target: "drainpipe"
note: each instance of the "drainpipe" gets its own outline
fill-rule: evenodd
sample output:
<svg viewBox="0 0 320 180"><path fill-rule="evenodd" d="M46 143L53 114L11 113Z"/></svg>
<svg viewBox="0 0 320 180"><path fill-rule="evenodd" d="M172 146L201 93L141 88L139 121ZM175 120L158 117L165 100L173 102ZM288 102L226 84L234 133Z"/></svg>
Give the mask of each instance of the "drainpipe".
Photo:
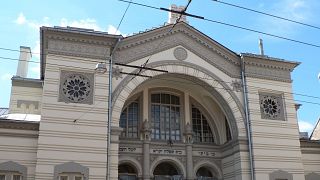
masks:
<svg viewBox="0 0 320 180"><path fill-rule="evenodd" d="M118 40L111 53L109 63L109 85L108 102L108 129L107 136L108 134L107 145L107 180L110 180L110 169L111 161L110 163L111 157L111 153L110 155L111 149L110 151L111 145L111 128L112 110L112 74L113 68L112 70L114 52L115 52L122 39L122 37L121 36Z"/></svg>
<svg viewBox="0 0 320 180"><path fill-rule="evenodd" d="M244 105L246 125L248 141L249 157L250 162L250 166L251 180L255 180L254 164L253 151L252 138L251 121L250 123L249 108L248 99L247 88L245 72L245 66L244 59L242 54L240 54L241 58L241 75L243 91Z"/></svg>

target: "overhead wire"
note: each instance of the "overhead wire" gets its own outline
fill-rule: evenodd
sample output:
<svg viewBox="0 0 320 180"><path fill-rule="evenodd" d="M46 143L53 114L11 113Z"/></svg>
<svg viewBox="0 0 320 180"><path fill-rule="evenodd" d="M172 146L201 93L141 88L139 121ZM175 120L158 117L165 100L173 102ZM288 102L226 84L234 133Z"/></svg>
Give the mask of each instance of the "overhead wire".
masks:
<svg viewBox="0 0 320 180"><path fill-rule="evenodd" d="M301 44L318 48L320 48L320 45L315 44L294 39L282 36L269 33L253 29L227 23L215 20L208 19L201 16L185 14L183 15L189 16L193 18L203 20L205 21L223 25L231 27L248 31L253 32L260 34L266 35L272 37L289 41ZM153 6L143 4L134 2L131 3L133 4L158 10L167 11L162 8L158 8ZM128 3L130 1L122 0L117 0L119 1Z"/></svg>
<svg viewBox="0 0 320 180"><path fill-rule="evenodd" d="M140 68L137 74L140 74L143 68L144 66L145 68L147 64L153 55L152 53L148 58L141 66L142 68ZM168 33L169 33L173 30L176 25L180 20L182 18L182 14L180 14L179 17L169 30ZM192 0L188 0L188 3L187 4L182 11L183 12L185 12L189 6ZM156 47L155 50L157 50L163 42L164 40L164 38L163 38ZM124 2L126 1L123 0L119 0ZM129 2L133 3L132 0ZM134 78L133 76L132 80Z"/></svg>
<svg viewBox="0 0 320 180"><path fill-rule="evenodd" d="M288 94L295 95L305 97L317 99L320 99L320 96L314 96L301 93L289 92L283 92ZM199 77L197 77L197 78L205 80L211 80L224 83L233 84L234 82L219 80L211 78ZM1 59L17 61L27 61L25 60L21 60L13 58L1 57L0 58ZM61 66L70 67L74 68L74 66L69 66L60 64L50 63L46 63L49 65ZM260 87L251 85L247 85L248 87L257 88L262 88ZM36 63L41 63L37 61L32 61L30 60L27 62ZM263 88L265 90L271 90L273 89ZM249 74L255 74L259 75L256 73L246 73ZM275 77L277 76L270 75L270 76ZM94 62L98 62L96 61L91 61ZM115 62L114 65L117 65Z"/></svg>
<svg viewBox="0 0 320 180"><path fill-rule="evenodd" d="M211 0L214 2L220 3L226 5L234 7L241 9L242 9L256 13L264 15L275 18L290 22L298 24L309 27L314 28L320 30L320 27L313 25L301 22L287 18L271 14L272 13L268 13L260 11L253 9L238 5L234 4L219 0Z"/></svg>

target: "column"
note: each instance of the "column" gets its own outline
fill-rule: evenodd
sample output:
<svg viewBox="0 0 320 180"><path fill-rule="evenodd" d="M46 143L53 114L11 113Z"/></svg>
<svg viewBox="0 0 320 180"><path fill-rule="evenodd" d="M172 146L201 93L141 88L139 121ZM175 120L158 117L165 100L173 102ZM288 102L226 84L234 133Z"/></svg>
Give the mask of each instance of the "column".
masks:
<svg viewBox="0 0 320 180"><path fill-rule="evenodd" d="M193 142L193 135L192 128L190 124L191 123L187 123L185 127L185 133L184 133L186 141L185 140L186 147L187 165L186 167L187 173L186 175L188 176L185 178L189 180L194 179L193 161L193 154L192 150Z"/></svg>
<svg viewBox="0 0 320 180"><path fill-rule="evenodd" d="M191 124L190 109L190 103L189 94L187 93L184 94L184 98L185 106L184 104L185 120L185 132L184 132L186 148L187 164L186 168L187 172L186 176L187 175L186 179L190 180L193 179L194 179L193 164L192 143L193 145L193 133Z"/></svg>
<svg viewBox="0 0 320 180"><path fill-rule="evenodd" d="M123 129L119 127L113 126L111 128L111 140L110 147L107 148L110 148L110 180L118 180L118 174L119 152L118 154L119 148L119 137Z"/></svg>
<svg viewBox="0 0 320 180"><path fill-rule="evenodd" d="M150 138L151 132L149 118L148 112L149 114L148 95L148 88L145 88L143 92L143 118L144 120L143 125L141 131L141 138L143 142L143 179L145 180L149 180L150 178L150 142L151 136Z"/></svg>

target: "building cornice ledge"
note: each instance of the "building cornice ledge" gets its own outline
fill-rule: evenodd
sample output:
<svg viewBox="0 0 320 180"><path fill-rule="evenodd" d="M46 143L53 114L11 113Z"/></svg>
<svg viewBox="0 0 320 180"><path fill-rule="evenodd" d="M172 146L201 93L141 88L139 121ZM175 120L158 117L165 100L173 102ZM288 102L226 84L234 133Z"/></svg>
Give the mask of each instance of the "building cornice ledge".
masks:
<svg viewBox="0 0 320 180"><path fill-rule="evenodd" d="M29 130L39 131L39 122L35 121L22 121L7 119L0 119L0 128L11 129Z"/></svg>
<svg viewBox="0 0 320 180"><path fill-rule="evenodd" d="M244 57L245 61L244 60L245 64L262 67L266 68L277 69L288 71L292 72L296 66L297 67L301 63L296 61L290 61L278 58L270 57L270 56L254 54L250 53L241 53L240 56Z"/></svg>

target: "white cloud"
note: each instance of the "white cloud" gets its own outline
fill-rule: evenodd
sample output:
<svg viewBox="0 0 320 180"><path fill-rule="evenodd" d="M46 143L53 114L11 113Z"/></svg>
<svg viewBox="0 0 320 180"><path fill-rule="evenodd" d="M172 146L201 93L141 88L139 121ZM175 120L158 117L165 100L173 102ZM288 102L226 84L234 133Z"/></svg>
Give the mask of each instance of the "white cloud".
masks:
<svg viewBox="0 0 320 180"><path fill-rule="evenodd" d="M3 81L8 80L9 80L14 76L12 74L6 73L7 74L3 74L1 77L1 80L5 80Z"/></svg>
<svg viewBox="0 0 320 180"><path fill-rule="evenodd" d="M33 49L32 47L32 56L38 59L40 59L40 41L36 41L36 45L35 45Z"/></svg>
<svg viewBox="0 0 320 180"><path fill-rule="evenodd" d="M122 33L120 31L116 29L117 28L112 25L109 25L107 29L107 32L110 34L114 34L119 35Z"/></svg>
<svg viewBox="0 0 320 180"><path fill-rule="evenodd" d="M15 21L16 24L21 25L26 23L26 19L23 13L21 12L18 17Z"/></svg>
<svg viewBox="0 0 320 180"><path fill-rule="evenodd" d="M106 29L99 26L96 20L91 18L76 20L69 20L66 18L62 18L58 21L58 25L64 27L68 26L73 27L84 28L89 29L93 29L97 31L106 31L110 34L115 34L119 35L122 33L118 30L116 30L116 27L112 25L108 25ZM51 21L49 17L43 17L40 21L38 20L31 20L26 18L23 13L20 13L15 21L16 24L21 25L25 25L33 29L38 31L41 26L53 26Z"/></svg>
<svg viewBox="0 0 320 180"><path fill-rule="evenodd" d="M309 136L312 131L314 127L312 124L306 121L300 121L298 122L299 126L299 131L302 132L308 132L309 134Z"/></svg>
<svg viewBox="0 0 320 180"><path fill-rule="evenodd" d="M65 18L62 18L60 21L60 26L66 27L67 26L82 28L93 29L97 31L101 31L103 30L97 23L95 19L90 19L90 18L78 20L70 21Z"/></svg>
<svg viewBox="0 0 320 180"><path fill-rule="evenodd" d="M34 78L39 78L40 76L40 63L38 63L34 65L30 68L29 75L29 77Z"/></svg>

